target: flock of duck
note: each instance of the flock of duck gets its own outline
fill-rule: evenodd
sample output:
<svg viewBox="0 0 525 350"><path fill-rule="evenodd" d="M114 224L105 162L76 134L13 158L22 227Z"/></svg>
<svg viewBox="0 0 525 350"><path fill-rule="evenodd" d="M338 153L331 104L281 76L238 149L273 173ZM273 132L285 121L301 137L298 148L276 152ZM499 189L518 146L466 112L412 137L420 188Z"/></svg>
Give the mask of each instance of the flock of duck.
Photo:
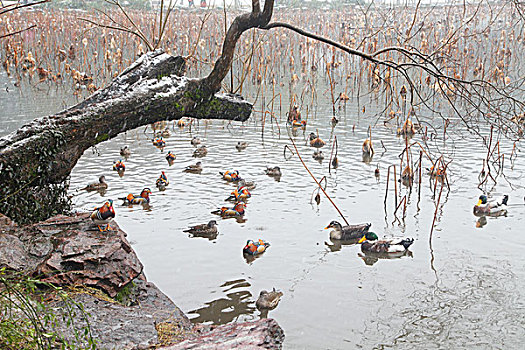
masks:
<svg viewBox="0 0 525 350"><path fill-rule="evenodd" d="M374 259L399 257L410 253L408 249L414 242L414 238L385 238L381 239L373 232L369 231L371 224L344 225L334 220L324 229L332 229L329 236L332 241L343 242L347 244L360 244L361 250L366 256ZM219 173L223 180L236 185L235 189L226 197L226 201L232 202L231 206L223 206L212 212L222 218L233 218L242 219L246 210L247 202L256 186L254 182L242 178L238 170L229 170ZM497 216L506 215L508 196L504 196L501 200L489 201L486 195L481 195L478 202L473 209L474 214L478 216ZM99 231L111 231L109 223L115 218L115 211L113 207L113 200L109 199L100 208L95 208L90 217L94 224L98 225ZM192 226L183 231L194 237L216 238L218 234L217 221L211 219L208 223ZM245 259L249 262L260 256L270 247L270 243L260 239L254 240L250 239L242 249ZM283 293L274 289L273 291L262 291L257 302L257 308L266 310L275 308ZM123 205L149 204L151 189L145 187L140 194L136 195L131 193L124 197L119 197ZM313 154L313 158L322 160L323 156L320 150L326 143L317 134L312 132L309 136L310 146L316 149ZM193 137L190 142L196 148L193 153L193 157L199 158L207 155L207 149L198 137ZM300 120L300 114L296 108L289 113L294 117L288 119L289 124L293 127L305 127L306 123ZM108 189L104 176L100 176L98 183L90 184L83 189L89 191ZM163 192L170 183L163 170L156 182L156 187ZM282 175L281 168L277 167L266 167L266 174L279 182ZM187 166L182 172L200 174L202 171L202 162ZM365 140L362 148L363 154L373 155L374 150L370 139ZM125 164L121 159L113 163L113 169L123 176L125 169ZM167 145L161 136L155 136L151 143L162 150ZM127 159L131 154L130 149L126 146L120 149L120 155ZM170 150L165 157L171 167L176 157ZM247 148L247 142L239 141L236 146L237 150L241 151ZM337 158L333 158L333 166L337 168Z"/></svg>

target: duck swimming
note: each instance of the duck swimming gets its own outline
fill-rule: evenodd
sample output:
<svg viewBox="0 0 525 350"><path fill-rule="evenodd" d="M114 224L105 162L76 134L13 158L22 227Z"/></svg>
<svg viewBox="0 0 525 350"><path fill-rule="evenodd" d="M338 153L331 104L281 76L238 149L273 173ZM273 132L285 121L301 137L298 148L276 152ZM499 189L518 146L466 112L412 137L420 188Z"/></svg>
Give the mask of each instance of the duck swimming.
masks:
<svg viewBox="0 0 525 350"><path fill-rule="evenodd" d="M97 191L104 190L108 188L108 184L105 181L105 176L103 175L99 177L99 182L90 184L83 188L82 189L82 190L91 191Z"/></svg>
<svg viewBox="0 0 525 350"><path fill-rule="evenodd" d="M124 172L125 170L125 165L122 160L118 160L120 161L115 161L113 164L113 170L120 172Z"/></svg>
<svg viewBox="0 0 525 350"><path fill-rule="evenodd" d="M113 201L108 199L101 208L95 208L95 209L90 216L91 220L97 225L100 231L109 231L110 229L109 224L112 219L115 218L115 212L113 206ZM101 225L105 225L104 229L101 228Z"/></svg>
<svg viewBox="0 0 525 350"><path fill-rule="evenodd" d="M365 235L357 242L361 244L361 251L364 253L385 254L386 255L390 254L394 254L404 253L415 240L411 238L397 238L378 240L374 242L370 242L366 235ZM374 235L377 240L377 236L374 233Z"/></svg>
<svg viewBox="0 0 525 350"><path fill-rule="evenodd" d="M124 147L120 149L120 155L127 158L128 157L131 155L131 152L129 148L127 147L129 146L124 146Z"/></svg>
<svg viewBox="0 0 525 350"><path fill-rule="evenodd" d="M248 144L246 141L238 141L238 144L237 142L236 148L239 152L247 148Z"/></svg>
<svg viewBox="0 0 525 350"><path fill-rule="evenodd" d="M218 230L216 225L218 225L216 221L215 220L211 220L206 224L202 224L193 226L188 229L183 231L184 232L192 234L193 236L200 237L205 237L209 238L211 237L216 238Z"/></svg>
<svg viewBox="0 0 525 350"><path fill-rule="evenodd" d="M236 203L232 208L225 207L221 207L221 208L212 212L212 214L216 214L221 216L222 217L239 217L244 215L245 211L246 203L241 201L241 202Z"/></svg>
<svg viewBox="0 0 525 350"><path fill-rule="evenodd" d="M168 151L168 153L165 157L169 164L171 166L176 158L176 155L170 151Z"/></svg>
<svg viewBox="0 0 525 350"><path fill-rule="evenodd" d="M248 189L241 185L239 185L237 189L230 193L232 194L225 200L227 201L232 200L237 202L240 201L246 202L247 199L251 197L251 193L248 190Z"/></svg>
<svg viewBox="0 0 525 350"><path fill-rule="evenodd" d="M351 240L358 239L362 237L367 234L371 225L370 223L365 224L351 225L343 226L337 221L331 221L329 225L324 229L334 228L330 233L330 238L336 240ZM373 236L370 236L369 240L373 240ZM377 236L374 238L377 239Z"/></svg>
<svg viewBox="0 0 525 350"><path fill-rule="evenodd" d="M193 157L202 157L206 156L208 151L207 150L206 146L199 146L193 153Z"/></svg>
<svg viewBox="0 0 525 350"><path fill-rule="evenodd" d="M195 173L200 174L202 171L202 164L200 161L195 164L189 165L183 170L183 172L190 173Z"/></svg>
<svg viewBox="0 0 525 350"><path fill-rule="evenodd" d="M153 145L159 148L162 148L166 146L166 142L164 141L162 137L158 137L152 140Z"/></svg>
<svg viewBox="0 0 525 350"><path fill-rule="evenodd" d="M252 255L256 255L264 253L270 245L269 243L261 239L260 239L256 241L250 240L248 240L247 243L243 249L243 253L245 254Z"/></svg>
<svg viewBox="0 0 525 350"><path fill-rule="evenodd" d="M504 195L500 200L491 201L489 202L486 195L481 195L479 198L478 203L474 206L473 211L474 214L479 216L484 215L489 215L498 216L507 214L507 209L508 195Z"/></svg>
<svg viewBox="0 0 525 350"><path fill-rule="evenodd" d="M265 171L266 175L274 177L281 177L282 175L282 173L279 167L278 166L272 167L274 168L267 167Z"/></svg>
<svg viewBox="0 0 525 350"><path fill-rule="evenodd" d="M129 194L125 197L118 198L124 201L122 205L143 204L148 204L150 201L149 194L153 193L152 192L149 188L144 188L141 193L140 195Z"/></svg>
<svg viewBox="0 0 525 350"><path fill-rule="evenodd" d="M197 146L197 145L201 144L201 142L200 138L199 138L195 136L194 136L190 142L193 146Z"/></svg>
<svg viewBox="0 0 525 350"><path fill-rule="evenodd" d="M160 191L164 191L169 184L169 182L166 175L164 171L163 170L160 176L156 181L156 186Z"/></svg>
<svg viewBox="0 0 525 350"><path fill-rule="evenodd" d="M225 172L219 172L223 179L229 182L236 182L241 180L241 178L239 174L239 171L237 170L231 171L229 170Z"/></svg>

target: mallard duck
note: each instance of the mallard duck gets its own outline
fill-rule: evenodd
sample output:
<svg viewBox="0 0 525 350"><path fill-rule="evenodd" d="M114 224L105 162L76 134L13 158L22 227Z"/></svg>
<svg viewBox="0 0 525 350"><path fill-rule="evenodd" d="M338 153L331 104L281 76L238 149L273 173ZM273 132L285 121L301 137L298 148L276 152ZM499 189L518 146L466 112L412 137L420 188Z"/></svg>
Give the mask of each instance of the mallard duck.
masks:
<svg viewBox="0 0 525 350"><path fill-rule="evenodd" d="M82 189L82 190L91 191L97 191L104 190L108 188L108 184L105 181L105 176L103 175L99 177L99 182L90 184L83 188Z"/></svg>
<svg viewBox="0 0 525 350"><path fill-rule="evenodd" d="M216 225L218 225L216 221L215 220L211 220L206 224L202 224L193 226L188 229L183 231L184 232L192 234L193 236L202 237L211 237L215 236L214 238L216 237L218 230Z"/></svg>
<svg viewBox="0 0 525 350"><path fill-rule="evenodd" d="M238 141L238 144L237 142L236 148L239 152L247 148L248 144L246 141Z"/></svg>
<svg viewBox="0 0 525 350"><path fill-rule="evenodd" d="M271 310L276 308L283 294L281 291L276 291L274 287L273 290L269 292L265 290L261 291L258 300L256 301L256 305L257 309L261 310L262 309L267 309Z"/></svg>
<svg viewBox="0 0 525 350"><path fill-rule="evenodd" d="M245 211L246 203L241 201L241 202L236 203L232 208L225 207L221 207L221 208L212 212L212 214L216 214L221 216L222 217L239 217L244 215Z"/></svg>
<svg viewBox="0 0 525 350"><path fill-rule="evenodd" d="M278 166L272 167L274 168L267 167L265 171L266 175L274 177L281 177L282 175L282 173L279 167Z"/></svg>
<svg viewBox="0 0 525 350"><path fill-rule="evenodd" d="M167 161L172 164L176 158L176 155L170 151L168 151L168 153L165 158L166 158Z"/></svg>
<svg viewBox="0 0 525 350"><path fill-rule="evenodd" d="M125 170L125 165L122 160L118 160L120 161L115 161L113 164L113 170L120 172L124 172Z"/></svg>
<svg viewBox="0 0 525 350"><path fill-rule="evenodd" d="M478 202L474 207L472 212L476 215L496 215L494 216L504 215L507 213L507 209L508 195L504 195L502 199L491 201L489 202L486 195L480 195Z"/></svg>
<svg viewBox="0 0 525 350"><path fill-rule="evenodd" d="M202 157L206 156L208 151L207 150L206 146L199 146L193 153L193 157Z"/></svg>
<svg viewBox="0 0 525 350"><path fill-rule="evenodd" d="M260 239L256 241L250 240L248 240L247 243L243 249L243 253L245 254L252 255L256 255L264 253L270 245L268 242L264 241Z"/></svg>
<svg viewBox="0 0 525 350"><path fill-rule="evenodd" d="M120 197L119 199L124 201L122 205L141 204L148 204L150 201L149 194L153 193L151 192L150 188L144 188L141 193L140 195L129 194L125 197Z"/></svg>
<svg viewBox="0 0 525 350"><path fill-rule="evenodd" d="M201 142L200 138L199 138L195 136L194 136L190 142L193 146L197 146L197 145L201 144Z"/></svg>
<svg viewBox="0 0 525 350"><path fill-rule="evenodd" d="M324 155L321 150L318 150L314 151L314 152L312 156L315 160L320 161L322 161L324 159Z"/></svg>
<svg viewBox="0 0 525 350"><path fill-rule="evenodd" d="M232 200L238 202L236 201L241 201L246 202L247 199L251 197L251 193L248 190L248 189L241 185L239 185L237 189L230 193L232 194L225 200L227 201Z"/></svg>
<svg viewBox="0 0 525 350"><path fill-rule="evenodd" d="M158 137L152 140L153 145L159 148L162 148L166 146L166 142L164 141L162 137Z"/></svg>
<svg viewBox="0 0 525 350"><path fill-rule="evenodd" d="M389 254L404 253L415 240L411 238L395 238L379 240L372 242L365 235L357 242L361 244L361 251L364 253L385 254ZM377 238L378 237L374 235Z"/></svg>
<svg viewBox="0 0 525 350"><path fill-rule="evenodd" d="M236 182L241 180L241 178L238 170L230 171L229 170L225 172L219 172L223 179L229 182Z"/></svg>
<svg viewBox="0 0 525 350"><path fill-rule="evenodd" d="M127 158L128 157L131 155L131 152L129 148L127 147L129 146L124 146L124 147L120 149L120 155Z"/></svg>
<svg viewBox="0 0 525 350"><path fill-rule="evenodd" d="M161 174L159 177L156 181L156 186L160 191L164 191L169 184L169 181L166 176L164 171L163 170Z"/></svg>
<svg viewBox="0 0 525 350"><path fill-rule="evenodd" d="M330 233L330 238L336 240L351 240L360 238L364 236L368 232L371 225L370 223L365 224L351 225L343 226L337 221L331 221L329 225L325 229L334 228ZM372 237L374 236L369 236L371 237L367 239L373 240Z"/></svg>
<svg viewBox="0 0 525 350"><path fill-rule="evenodd" d="M196 173L200 174L202 171L202 164L200 161L195 164L189 165L183 170L183 172L192 173Z"/></svg>
<svg viewBox="0 0 525 350"><path fill-rule="evenodd" d="M109 224L112 219L115 218L115 212L113 206L113 201L110 199L104 203L104 205L99 208L95 208L95 209L90 216L91 220L97 225L100 231L109 231L110 229ZM101 228L101 225L105 225L104 229Z"/></svg>

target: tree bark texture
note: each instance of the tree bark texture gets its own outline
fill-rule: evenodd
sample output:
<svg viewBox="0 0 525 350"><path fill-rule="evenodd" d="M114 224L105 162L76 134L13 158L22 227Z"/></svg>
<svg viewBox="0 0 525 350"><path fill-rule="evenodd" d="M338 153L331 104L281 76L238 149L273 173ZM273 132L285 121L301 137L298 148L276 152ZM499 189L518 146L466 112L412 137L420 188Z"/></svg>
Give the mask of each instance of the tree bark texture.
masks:
<svg viewBox="0 0 525 350"><path fill-rule="evenodd" d="M140 126L164 120L175 120L184 117L192 117L202 119L224 119L242 121L248 120L252 110L252 105L237 95L221 94L211 94L202 89L202 79L191 79L183 76L186 61L181 57L173 57L159 50L142 56L116 78L112 82L109 86L97 92L84 101L55 115L36 119L0 140L0 212L20 223L33 222L61 212L68 201L65 195L65 182L74 166L86 149L114 137L123 132L134 129Z"/></svg>

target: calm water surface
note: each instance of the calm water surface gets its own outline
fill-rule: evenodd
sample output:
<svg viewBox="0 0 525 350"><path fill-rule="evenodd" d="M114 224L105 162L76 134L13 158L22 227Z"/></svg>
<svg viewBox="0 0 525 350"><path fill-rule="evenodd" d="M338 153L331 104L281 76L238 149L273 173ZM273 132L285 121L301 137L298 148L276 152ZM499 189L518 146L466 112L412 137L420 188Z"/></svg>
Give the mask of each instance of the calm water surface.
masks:
<svg viewBox="0 0 525 350"><path fill-rule="evenodd" d="M180 129L170 124L171 135L163 152L151 145L152 130L142 128L126 133L85 152L72 173L70 191L77 210L91 210L109 198L115 199L149 186L153 191L150 208L116 206L116 221L123 228L145 267L145 273L195 321L219 324L260 318L254 302L262 289L279 288L285 293L278 307L269 313L285 329L285 347L290 349L479 348L518 349L525 338L525 288L524 179L525 164L520 152L513 166L508 161L505 170L507 181L502 178L492 191L493 195L510 194L508 217L489 218L483 228L477 228L472 208L480 194L477 178L485 155L480 141L454 127L449 129L449 139L429 142L431 152L441 151L454 158L449 171L451 190L443 192L431 243L428 238L436 208L428 178L424 175L418 211L417 187L410 193L405 220L395 220L392 185L385 211L386 167L398 163L405 141L395 136L395 128L378 123L373 129L376 154L369 165L361 160L361 147L369 125L375 125L377 118L368 113L381 107L368 100L361 100L359 109L354 101L339 113L340 122L333 131L330 126L331 108L327 101L319 101L316 117L310 116L305 136L301 130L294 139L305 162L317 178L327 175L327 190L351 223L372 222L372 230L380 236L408 236L416 239L410 249L413 254L399 259L372 261L360 258L360 246L335 244L328 239L329 231L322 229L332 220L341 220L333 206L323 197L319 206L310 202L315 185L295 155L287 160L283 156L284 145L290 145L284 118L279 124L281 133L267 124L262 139L259 113L243 124L218 121L204 122ZM9 86L10 93L0 88L0 103L4 110L0 118L0 135L5 135L34 117L56 112L76 100L55 89L27 87L20 92L2 72L0 86ZM257 183L248 204L244 222L219 218L209 212L226 204L224 200L235 187L220 178L218 171L238 169L242 176ZM340 167L330 175L328 171L329 146L323 148L326 157L322 164L312 159L312 148L306 145L305 138L315 129L326 142L337 135ZM190 237L182 231L191 225L207 222L217 218L220 235L214 240ZM196 162L190 140L197 135L209 149L208 155L201 159L204 169L201 175L182 173L183 167ZM272 245L263 256L250 263L243 258L242 249L248 238L268 240ZM113 161L120 159L119 148L127 144L133 151L122 179L111 169ZM104 196L77 190L104 173L110 188ZM163 169L171 182L165 192L159 192L153 184ZM281 166L283 174L280 183L264 174L265 166ZM170 168L164 157L170 149L178 158ZM235 148L236 141L249 141L248 149L239 152ZM509 154L513 144L502 143L502 151ZM382 172L378 181L373 174L377 164ZM424 117L439 128L442 121ZM358 112L363 105L367 106L367 113ZM409 194L404 186L401 195Z"/></svg>

